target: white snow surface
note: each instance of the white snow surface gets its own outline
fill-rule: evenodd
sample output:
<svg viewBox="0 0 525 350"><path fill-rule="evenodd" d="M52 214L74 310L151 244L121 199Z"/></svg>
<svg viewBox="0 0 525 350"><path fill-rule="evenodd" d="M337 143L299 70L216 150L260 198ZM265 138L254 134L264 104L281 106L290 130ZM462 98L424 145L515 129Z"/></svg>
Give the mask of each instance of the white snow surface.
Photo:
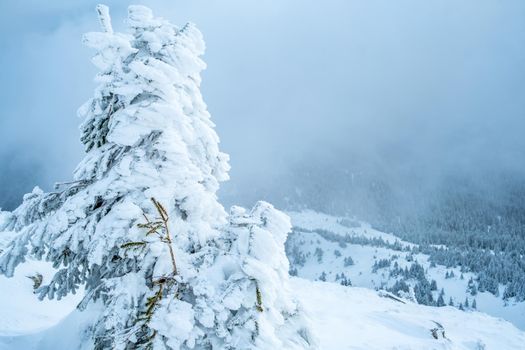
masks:
<svg viewBox="0 0 525 350"><path fill-rule="evenodd" d="M319 349L384 350L427 350L434 349L503 350L524 349L525 333L507 321L489 316L480 312L462 312L453 307L429 307L408 302L404 304L381 296L373 290L356 287L346 287L330 282L317 282L295 277L290 279L291 289L304 309L318 342ZM13 278L0 277L0 350L53 350L82 348L79 330L90 321L90 314L74 309L81 296L73 296L59 302L46 300L40 302L33 293L31 281L25 276L39 271L44 277L52 275L52 267L48 264L29 260L20 266ZM435 321L444 326L445 338L434 339L430 329L437 327Z"/></svg>
<svg viewBox="0 0 525 350"><path fill-rule="evenodd" d="M292 284L306 310L310 315L319 340L321 349L337 350L341 349L362 350L435 350L441 349L468 350L501 350L524 349L525 341L525 333L506 321L494 318L480 312L463 312L451 307L436 308L423 306L412 303L403 303L379 296L376 292L364 288L346 287L327 282L314 282L299 278L292 278ZM436 321L444 327L445 338L434 339L430 330L436 327Z"/></svg>

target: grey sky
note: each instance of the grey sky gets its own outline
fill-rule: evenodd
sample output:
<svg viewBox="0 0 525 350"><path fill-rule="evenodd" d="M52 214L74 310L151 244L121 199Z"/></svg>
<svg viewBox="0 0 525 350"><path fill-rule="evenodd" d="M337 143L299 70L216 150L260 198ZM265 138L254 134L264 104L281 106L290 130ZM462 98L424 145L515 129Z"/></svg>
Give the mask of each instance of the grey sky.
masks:
<svg viewBox="0 0 525 350"><path fill-rule="evenodd" d="M223 196L229 201L249 202L259 197L279 201L290 192L304 190L294 188L298 168L320 169L328 174L347 169L346 175L363 173L392 178L406 178L402 182L409 187L407 178L418 177L427 185L456 172L476 181L495 168L518 174L524 174L525 132L525 3L521 0L428 0L304 1L294 0L214 0L168 1L154 0L137 2L151 6L155 12L181 25L186 21L195 22L204 34L208 49L205 58L209 68L203 74L203 93L222 140L222 149L232 156L232 180L224 186ZM8 199L30 190L35 183L47 189L53 182L67 180L82 155L78 139L76 109L92 95L94 70L90 62L91 52L80 44L82 32L99 29L94 10L95 1L33 1L3 1L0 5L0 72L2 79L0 98L0 196ZM108 1L115 26L121 29L128 2ZM324 186L317 180L300 186ZM9 204L0 198L0 206ZM348 181L338 176L334 181Z"/></svg>

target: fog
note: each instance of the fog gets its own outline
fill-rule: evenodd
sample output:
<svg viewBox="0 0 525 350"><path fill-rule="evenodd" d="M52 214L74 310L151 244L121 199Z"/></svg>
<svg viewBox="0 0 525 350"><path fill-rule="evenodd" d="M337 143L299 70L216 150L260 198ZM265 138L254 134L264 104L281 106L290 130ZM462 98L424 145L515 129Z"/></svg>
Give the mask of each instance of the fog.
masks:
<svg viewBox="0 0 525 350"><path fill-rule="evenodd" d="M371 218L402 207L412 210L431 204L437 193L462 190L474 192L483 200L506 200L509 193L520 187L525 174L525 113L525 2L508 0L352 1L223 0L161 1L142 1L158 14L181 25L187 20L197 23L207 41L207 69L203 74L202 91L220 136L222 149L231 155L231 180L223 185L220 195L224 203L249 205L261 198L285 208L305 207ZM81 33L98 28L93 1L55 1L51 3L34 1L0 2L0 67L2 79L0 99L0 207L12 210L35 184L49 190L54 182L68 180L81 155L76 109L91 96L96 72L89 60L93 52L81 46ZM109 1L115 28L123 28L126 6L122 1Z"/></svg>

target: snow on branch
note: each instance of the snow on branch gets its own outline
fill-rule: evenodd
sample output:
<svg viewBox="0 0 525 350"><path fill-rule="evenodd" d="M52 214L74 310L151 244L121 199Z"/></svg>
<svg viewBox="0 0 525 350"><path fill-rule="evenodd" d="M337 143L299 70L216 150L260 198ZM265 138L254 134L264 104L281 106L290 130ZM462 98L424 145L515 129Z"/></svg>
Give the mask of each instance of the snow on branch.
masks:
<svg viewBox="0 0 525 350"><path fill-rule="evenodd" d="M103 31L107 33L112 34L113 33L113 29L111 23L111 19L109 13L109 9L106 5L100 4L96 6L96 8L98 15L99 20Z"/></svg>

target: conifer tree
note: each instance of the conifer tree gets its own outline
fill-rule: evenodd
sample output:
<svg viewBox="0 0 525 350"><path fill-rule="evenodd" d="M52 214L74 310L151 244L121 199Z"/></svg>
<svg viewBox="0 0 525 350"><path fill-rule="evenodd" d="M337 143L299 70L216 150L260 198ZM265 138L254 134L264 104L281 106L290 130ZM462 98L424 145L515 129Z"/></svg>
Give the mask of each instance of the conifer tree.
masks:
<svg viewBox="0 0 525 350"><path fill-rule="evenodd" d="M12 276L16 267L28 257L52 262L57 271L51 280L44 280L36 291L40 298L61 298L85 286L85 296L78 309L90 309L95 318L86 333L95 349L187 349L191 348L232 349L308 348L316 346L298 305L287 290L288 262L284 253L284 243L290 228L285 216L267 204L259 203L242 224L229 218L216 196L220 182L228 178L228 156L218 150L219 140L200 92L200 71L206 67L200 57L204 51L203 37L192 23L179 28L154 15L147 7L130 5L127 22L130 34L114 33L107 6L99 5L97 9L103 32L85 34L84 43L97 51L92 61L100 71L94 96L80 108L82 141L87 153L74 172L74 181L57 185L56 191L47 193L37 188L25 196L22 204L0 222L0 230L17 231L17 236L0 256L0 273Z"/></svg>
<svg viewBox="0 0 525 350"><path fill-rule="evenodd" d="M444 289L442 288L439 294L436 304L439 307L445 306L444 295Z"/></svg>

